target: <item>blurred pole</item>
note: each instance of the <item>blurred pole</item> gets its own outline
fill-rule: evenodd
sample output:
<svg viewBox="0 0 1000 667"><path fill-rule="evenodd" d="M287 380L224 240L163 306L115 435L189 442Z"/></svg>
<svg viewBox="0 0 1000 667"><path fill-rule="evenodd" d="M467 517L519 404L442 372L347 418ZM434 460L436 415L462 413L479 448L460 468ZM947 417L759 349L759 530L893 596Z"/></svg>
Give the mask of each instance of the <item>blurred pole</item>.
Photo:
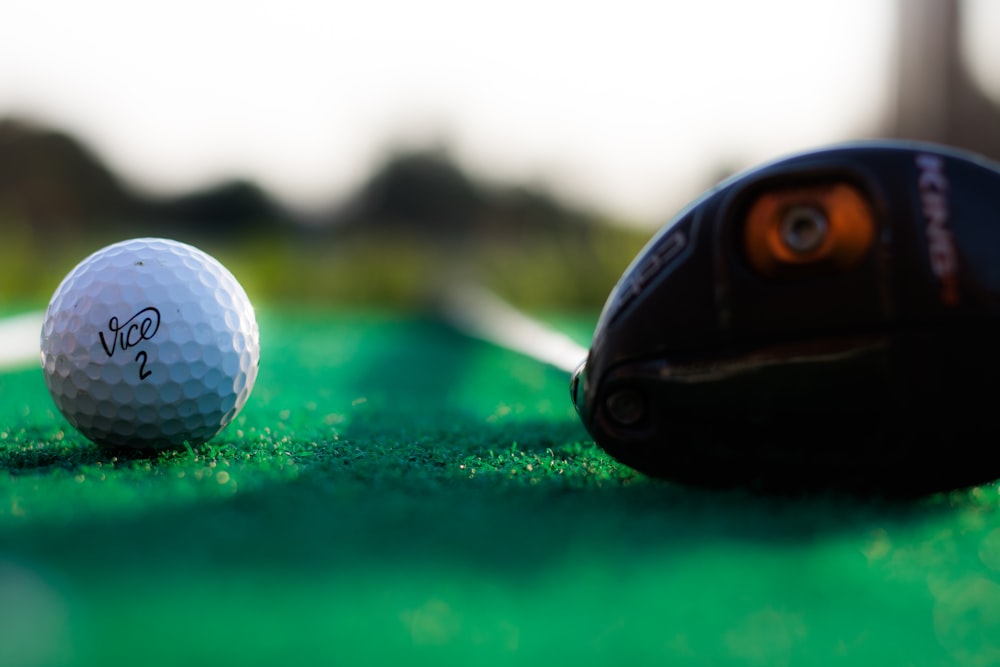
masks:
<svg viewBox="0 0 1000 667"><path fill-rule="evenodd" d="M965 63L962 48L962 12L965 4L959 0L897 0L899 40L898 44L896 109L889 123L888 134L894 137L932 141L976 151L1000 161L1000 108L986 96L974 80Z"/></svg>

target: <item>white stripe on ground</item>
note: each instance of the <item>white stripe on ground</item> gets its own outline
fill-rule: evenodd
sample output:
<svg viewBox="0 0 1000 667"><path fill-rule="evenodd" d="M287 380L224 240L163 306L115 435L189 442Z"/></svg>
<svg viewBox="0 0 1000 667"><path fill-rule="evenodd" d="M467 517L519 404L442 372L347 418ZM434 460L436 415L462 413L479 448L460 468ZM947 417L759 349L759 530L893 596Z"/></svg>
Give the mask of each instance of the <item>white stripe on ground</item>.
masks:
<svg viewBox="0 0 1000 667"><path fill-rule="evenodd" d="M11 317L4 319L0 319L0 369L29 365L38 363L39 355L39 340L44 314L40 312L34 312Z"/></svg>
<svg viewBox="0 0 1000 667"><path fill-rule="evenodd" d="M571 373L586 358L588 350L565 335L527 316L485 289L467 286L448 291L444 304L445 315L453 325L465 333L531 357ZM34 312L0 320L0 368L8 368L38 363L39 339L44 313Z"/></svg>
<svg viewBox="0 0 1000 667"><path fill-rule="evenodd" d="M443 306L445 315L451 324L464 333L531 357L568 372L573 372L586 357L589 351L565 335L529 317L484 288L467 286L450 289L445 296Z"/></svg>

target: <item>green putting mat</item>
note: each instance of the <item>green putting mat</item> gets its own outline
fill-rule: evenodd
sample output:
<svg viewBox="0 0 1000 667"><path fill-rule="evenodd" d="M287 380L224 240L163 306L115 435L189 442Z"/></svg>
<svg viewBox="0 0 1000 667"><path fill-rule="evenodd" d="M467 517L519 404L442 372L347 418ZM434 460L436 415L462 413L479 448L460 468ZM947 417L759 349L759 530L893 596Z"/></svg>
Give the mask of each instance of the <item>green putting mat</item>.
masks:
<svg viewBox="0 0 1000 667"><path fill-rule="evenodd" d="M250 402L238 420L204 448L144 458L115 457L82 440L55 411L35 366L0 372L0 665L365 665L382 664L767 665L998 665L1000 660L1000 488L995 484L904 503L845 497L765 498L738 491L707 492L650 480L616 464L591 443L570 407L565 374L424 319L383 314L264 310L261 316L263 354L260 377ZM593 322L562 321L585 343Z"/></svg>

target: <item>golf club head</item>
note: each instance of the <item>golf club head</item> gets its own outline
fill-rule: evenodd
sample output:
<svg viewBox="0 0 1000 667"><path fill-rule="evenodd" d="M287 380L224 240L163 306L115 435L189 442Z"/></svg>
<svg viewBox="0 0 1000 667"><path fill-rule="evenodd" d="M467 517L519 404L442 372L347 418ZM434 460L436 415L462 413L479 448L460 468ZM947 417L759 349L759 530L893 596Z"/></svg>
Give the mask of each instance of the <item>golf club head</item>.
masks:
<svg viewBox="0 0 1000 667"><path fill-rule="evenodd" d="M717 486L745 485L766 490L841 488L891 494L922 493L978 484L1000 476L1000 167L977 156L932 145L907 142L866 142L801 153L734 176L701 196L658 232L627 269L604 305L586 362L574 376L570 389L581 419L598 444L616 459L644 473L684 483Z"/></svg>

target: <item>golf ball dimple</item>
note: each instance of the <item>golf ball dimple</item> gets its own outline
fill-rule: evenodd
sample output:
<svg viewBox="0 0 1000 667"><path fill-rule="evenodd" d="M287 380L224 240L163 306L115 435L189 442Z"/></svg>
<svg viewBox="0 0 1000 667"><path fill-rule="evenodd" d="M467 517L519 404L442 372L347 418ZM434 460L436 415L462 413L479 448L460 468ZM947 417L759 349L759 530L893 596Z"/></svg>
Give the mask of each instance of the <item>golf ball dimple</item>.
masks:
<svg viewBox="0 0 1000 667"><path fill-rule="evenodd" d="M46 311L41 334L41 364L47 386L58 409L84 436L100 445L154 449L201 444L218 434L243 408L255 384L260 356L259 331L252 305L240 284L218 261L195 247L167 239L142 238L115 243L88 256L67 275L55 292Z"/></svg>

